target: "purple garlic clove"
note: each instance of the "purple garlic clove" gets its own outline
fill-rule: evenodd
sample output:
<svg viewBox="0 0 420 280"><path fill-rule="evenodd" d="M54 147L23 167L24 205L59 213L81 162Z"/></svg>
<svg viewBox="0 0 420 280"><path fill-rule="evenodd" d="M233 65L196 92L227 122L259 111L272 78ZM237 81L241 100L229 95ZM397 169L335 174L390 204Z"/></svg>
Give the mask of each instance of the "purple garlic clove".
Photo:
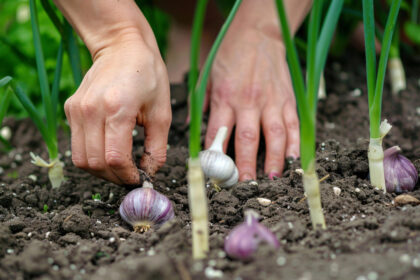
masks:
<svg viewBox="0 0 420 280"><path fill-rule="evenodd" d="M164 195L154 190L152 184L148 182L145 182L142 188L135 189L128 193L121 204L119 210L120 215L124 221L133 226L135 232L139 232L142 233L147 231L150 227L154 226L159 227L166 222L170 220L174 217L174 213L171 201Z"/></svg>
<svg viewBox="0 0 420 280"><path fill-rule="evenodd" d="M245 221L241 224L235 227L229 234L226 238L224 245L224 249L228 256L238 259L243 260L249 260L252 256L257 250L260 242L265 242L274 248L278 248L280 246L279 242L276 237L268 228L258 222L259 215L253 210L250 209L245 211Z"/></svg>
<svg viewBox="0 0 420 280"><path fill-rule="evenodd" d="M416 169L410 160L400 154L401 149L397 145L388 149L384 153L384 161L383 159L384 169L385 181L387 192L392 192L399 193L411 191L413 190L418 180L418 173Z"/></svg>

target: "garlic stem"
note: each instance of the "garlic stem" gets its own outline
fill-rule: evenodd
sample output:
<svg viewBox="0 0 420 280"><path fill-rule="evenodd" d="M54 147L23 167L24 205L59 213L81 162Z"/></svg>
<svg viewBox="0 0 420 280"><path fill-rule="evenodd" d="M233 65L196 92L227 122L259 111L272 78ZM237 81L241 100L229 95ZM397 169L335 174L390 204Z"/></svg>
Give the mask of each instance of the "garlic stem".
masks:
<svg viewBox="0 0 420 280"><path fill-rule="evenodd" d="M401 90L405 90L406 88L406 82L405 73L401 59L398 57L391 57L393 58L389 58L388 67L388 69L390 77L392 92L394 95L398 94Z"/></svg>
<svg viewBox="0 0 420 280"><path fill-rule="evenodd" d="M310 164L308 170L305 170L303 174L303 183L305 192L307 197L312 225L314 229L319 225L321 225L322 229L325 229L326 227L325 219L323 213L321 202L319 186L319 180L317 175L315 171L315 164Z"/></svg>
<svg viewBox="0 0 420 280"><path fill-rule="evenodd" d="M189 167L188 172L188 181L189 185L188 192L190 210L192 221L192 237L193 259L201 259L205 258L209 250L208 234L208 218L207 199L205 189L204 175L201 166L199 158L190 158L188 164Z"/></svg>
<svg viewBox="0 0 420 280"><path fill-rule="evenodd" d="M224 141L226 138L227 134L227 130L228 130L226 126L223 126L218 129L218 130L214 140L209 149L210 150L218 151L223 152L223 145Z"/></svg>
<svg viewBox="0 0 420 280"><path fill-rule="evenodd" d="M381 138L370 138L368 152L369 170L371 185L380 189L386 192L385 178L384 173L384 168L383 164L384 154L382 146L382 140L392 127L385 119L380 126L380 132Z"/></svg>

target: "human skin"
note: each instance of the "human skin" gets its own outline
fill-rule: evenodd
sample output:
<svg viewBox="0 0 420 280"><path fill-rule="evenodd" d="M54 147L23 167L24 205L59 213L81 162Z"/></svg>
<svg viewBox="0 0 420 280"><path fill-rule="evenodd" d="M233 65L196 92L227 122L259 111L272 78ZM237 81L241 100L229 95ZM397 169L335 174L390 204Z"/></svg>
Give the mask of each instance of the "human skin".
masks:
<svg viewBox="0 0 420 280"><path fill-rule="evenodd" d="M145 152L139 166L152 176L166 160L166 147L171 114L168 76L151 28L133 0L72 0L53 0L85 43L92 55L93 63L75 94L65 102L65 111L72 133L72 160L75 165L93 174L118 184L135 184L139 182L139 174L131 157L132 145L132 130L136 123L145 127ZM256 178L256 158L261 124L266 139L267 153L264 171L272 177L281 175L285 155L295 157L299 156L299 126L293 93L273 0L244 0L223 42L214 64L207 98L210 109L210 117L206 141L208 147L219 126L227 125L230 133L236 124L235 147L236 158L241 180ZM297 29L310 7L310 0L299 1L285 0L292 32Z"/></svg>
<svg viewBox="0 0 420 280"><path fill-rule="evenodd" d="M299 156L299 123L296 111L296 104L285 55L285 49L282 41L275 4L273 0L244 0L221 45L213 66L209 89L207 93L207 102L210 106L210 117L204 146L209 147L219 127L228 126L228 139L235 125L235 160L242 181L256 178L256 161L261 127L265 138L266 152L264 171L271 178L281 176L284 165L285 156L296 158ZM300 25L310 8L311 1L301 1L285 0L285 5L291 30L293 34ZM228 141L224 143L226 149Z"/></svg>

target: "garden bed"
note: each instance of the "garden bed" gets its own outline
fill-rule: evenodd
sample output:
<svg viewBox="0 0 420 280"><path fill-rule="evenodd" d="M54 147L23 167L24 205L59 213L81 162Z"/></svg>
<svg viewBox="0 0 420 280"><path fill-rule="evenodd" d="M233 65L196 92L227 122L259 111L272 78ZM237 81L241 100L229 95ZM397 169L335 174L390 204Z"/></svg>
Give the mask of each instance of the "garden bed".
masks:
<svg viewBox="0 0 420 280"><path fill-rule="evenodd" d="M51 190L45 171L30 164L29 150L47 157L41 137L30 121L8 119L4 122L14 130L12 141L15 150L8 154L0 156L0 165L3 169L0 180L0 279L206 279L349 279L420 279L420 206L407 205L397 206L393 201L395 194L384 194L370 186L368 178L367 146L369 129L364 60L362 55L354 53L339 61L330 61L325 71L328 98L319 102L317 138L318 177L330 176L321 184L322 201L328 230L312 230L307 204L304 198L301 177L295 170L299 167L299 162L288 161L283 177L270 181L263 173L264 146L260 148L258 163L258 180L239 183L231 189L218 192L208 187L211 251L208 258L202 261L193 262L191 256L191 226L188 207L186 171L187 150L186 101L186 86L172 86L173 122L169 138L168 161L156 176L155 188L169 197L174 204L176 218L156 231L152 230L144 234L135 233L118 215L118 207L128 189L96 178L74 167L69 154L69 134L62 130L60 137L60 145L67 181L58 189ZM398 144L405 155L414 162L419 172L420 168L420 105L418 77L418 61L405 61L408 89L397 98L391 96L388 84L385 88L383 114L394 127L384 141L386 148ZM281 241L281 248L276 251L262 245L253 261L245 262L228 259L223 250L223 241L228 232L243 219L243 211L247 208L255 208L261 214L264 224L269 226ZM138 160L142 153L143 133L138 127L135 139L135 155ZM261 206L256 197L268 198L273 202L268 206ZM412 196L420 198L419 182ZM101 201L94 201L91 196L100 193ZM333 187L341 188L341 194L335 195Z"/></svg>

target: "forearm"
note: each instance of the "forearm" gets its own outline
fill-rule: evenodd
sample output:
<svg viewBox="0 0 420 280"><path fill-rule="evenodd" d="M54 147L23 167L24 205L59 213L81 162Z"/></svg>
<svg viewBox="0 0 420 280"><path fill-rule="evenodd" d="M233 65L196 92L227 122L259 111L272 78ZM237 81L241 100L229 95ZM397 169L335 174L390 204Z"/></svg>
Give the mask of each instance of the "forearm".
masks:
<svg viewBox="0 0 420 280"><path fill-rule="evenodd" d="M277 12L277 8L274 0L244 0L237 14L237 17L233 24L242 26L242 27L246 26L256 28L273 35L280 35L280 30ZM310 9L312 4L312 0L284 0L284 3L289 24L293 35L297 30L306 16Z"/></svg>
<svg viewBox="0 0 420 280"><path fill-rule="evenodd" d="M95 59L102 49L125 40L134 40L138 39L142 40L153 49L157 46L151 29L145 18L133 0L122 0L118 1L114 0L54 0L55 3L85 43L93 57Z"/></svg>

